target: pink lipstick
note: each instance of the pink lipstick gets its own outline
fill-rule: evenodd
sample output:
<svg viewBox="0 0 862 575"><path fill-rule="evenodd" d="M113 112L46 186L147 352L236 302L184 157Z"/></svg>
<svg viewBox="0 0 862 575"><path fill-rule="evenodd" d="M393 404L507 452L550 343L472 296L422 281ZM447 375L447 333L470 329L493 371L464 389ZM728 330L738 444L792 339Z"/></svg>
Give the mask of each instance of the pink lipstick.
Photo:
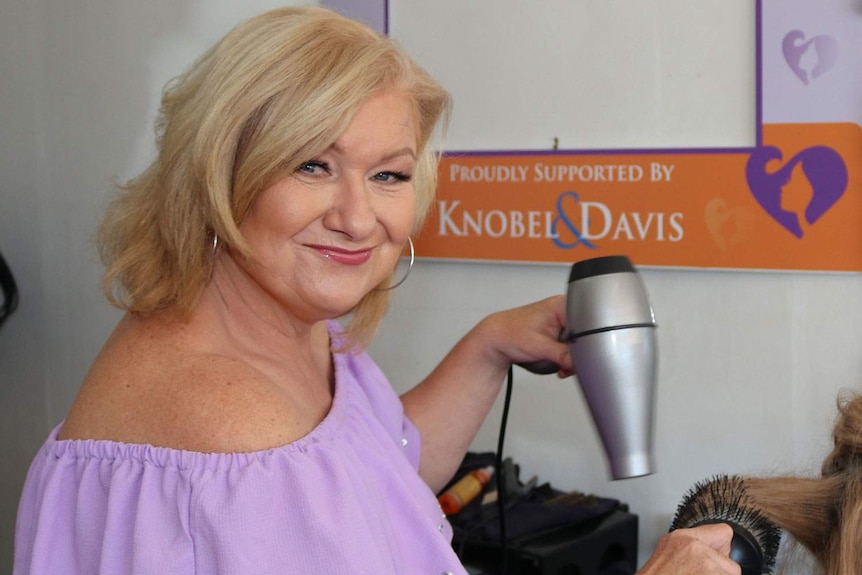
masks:
<svg viewBox="0 0 862 575"><path fill-rule="evenodd" d="M324 257L335 262L347 265L360 265L365 263L371 258L371 249L353 250L347 250L328 246L312 245L311 247Z"/></svg>

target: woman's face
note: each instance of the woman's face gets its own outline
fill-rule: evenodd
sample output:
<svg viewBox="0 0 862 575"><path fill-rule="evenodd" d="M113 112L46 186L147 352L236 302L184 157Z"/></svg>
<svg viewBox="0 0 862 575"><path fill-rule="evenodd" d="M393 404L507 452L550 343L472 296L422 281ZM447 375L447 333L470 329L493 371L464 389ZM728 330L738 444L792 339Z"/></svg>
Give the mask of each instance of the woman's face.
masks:
<svg viewBox="0 0 862 575"><path fill-rule="evenodd" d="M316 157L310 158L260 194L240 228L255 255L255 262L241 264L256 285L296 316L309 321L340 316L349 311L369 292L391 274L406 243L414 221L415 201L413 178L417 162L417 122L412 102L402 92L390 91L369 99L360 107L344 132L332 146Z"/></svg>

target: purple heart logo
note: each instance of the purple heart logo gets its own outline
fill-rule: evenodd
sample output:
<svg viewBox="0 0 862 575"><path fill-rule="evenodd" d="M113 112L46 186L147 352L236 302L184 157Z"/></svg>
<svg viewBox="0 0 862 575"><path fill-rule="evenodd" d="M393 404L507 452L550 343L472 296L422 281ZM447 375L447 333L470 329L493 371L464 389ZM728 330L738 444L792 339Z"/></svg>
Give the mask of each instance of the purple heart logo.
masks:
<svg viewBox="0 0 862 575"><path fill-rule="evenodd" d="M783 165L771 172L767 170L769 162L782 161L783 155L777 147L764 147L756 149L748 159L746 167L746 178L750 190L757 201L773 219L798 238L803 238L804 228L815 223L843 196L848 184L848 170L842 157L833 149L823 146L814 146L798 153Z"/></svg>
<svg viewBox="0 0 862 575"><path fill-rule="evenodd" d="M805 41L805 34L799 30L794 30L785 35L782 42L782 49L785 60L796 76L806 85L824 74L836 64L838 57L838 42L829 35L820 35Z"/></svg>

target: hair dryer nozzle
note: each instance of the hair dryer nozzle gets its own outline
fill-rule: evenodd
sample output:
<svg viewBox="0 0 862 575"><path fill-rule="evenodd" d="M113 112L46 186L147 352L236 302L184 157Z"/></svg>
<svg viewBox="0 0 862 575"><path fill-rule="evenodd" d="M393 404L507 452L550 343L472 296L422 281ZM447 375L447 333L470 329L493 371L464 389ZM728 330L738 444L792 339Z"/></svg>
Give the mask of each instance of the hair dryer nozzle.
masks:
<svg viewBox="0 0 862 575"><path fill-rule="evenodd" d="M647 475L654 472L652 451L653 419L657 373L657 343L655 318L640 276L626 256L608 256L575 263L571 272L567 296L567 325L569 346L579 382L599 433L610 464L613 480Z"/></svg>

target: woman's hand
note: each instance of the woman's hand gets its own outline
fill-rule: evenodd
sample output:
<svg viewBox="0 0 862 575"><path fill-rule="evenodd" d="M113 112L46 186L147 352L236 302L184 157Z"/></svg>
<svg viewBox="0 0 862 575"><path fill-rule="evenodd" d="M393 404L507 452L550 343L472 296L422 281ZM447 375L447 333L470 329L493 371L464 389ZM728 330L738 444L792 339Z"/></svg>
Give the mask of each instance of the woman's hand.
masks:
<svg viewBox="0 0 862 575"><path fill-rule="evenodd" d="M405 412L420 431L423 438L419 473L436 492L451 479L496 398L511 365L542 361L557 363L559 377L568 377L574 370L566 344L558 341L565 322L565 296L555 296L524 306L492 314L484 319L459 341L428 377L402 396Z"/></svg>
<svg viewBox="0 0 862 575"><path fill-rule="evenodd" d="M534 365L554 363L559 378L570 377L575 372L567 345L560 337L565 331L566 297L561 295L552 297L530 304L492 314L479 323L469 336L486 338L490 362L496 362L506 370L510 364L518 364L532 370L530 364Z"/></svg>
<svg viewBox="0 0 862 575"><path fill-rule="evenodd" d="M711 524L688 529L680 529L673 531L662 537L658 544L654 553L636 575L741 575L741 566L729 558L730 549L733 532L728 524Z"/></svg>

